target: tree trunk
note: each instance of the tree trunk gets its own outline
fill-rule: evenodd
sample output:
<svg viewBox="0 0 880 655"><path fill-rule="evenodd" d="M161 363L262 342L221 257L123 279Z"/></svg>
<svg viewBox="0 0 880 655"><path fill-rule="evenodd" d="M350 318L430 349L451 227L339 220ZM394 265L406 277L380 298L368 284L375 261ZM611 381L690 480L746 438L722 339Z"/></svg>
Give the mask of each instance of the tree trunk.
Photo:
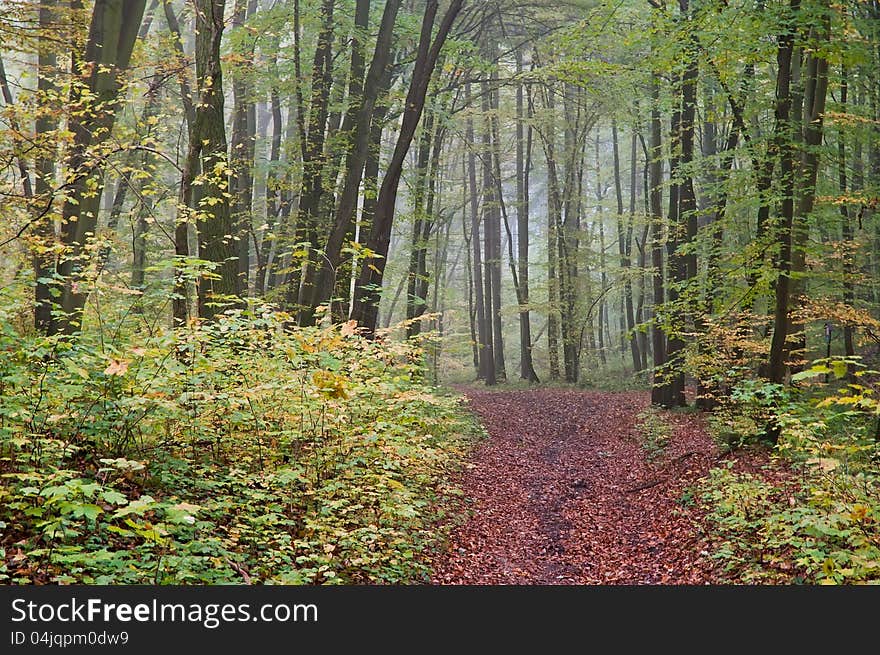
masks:
<svg viewBox="0 0 880 655"><path fill-rule="evenodd" d="M468 313L474 371L478 379L482 379L482 373L480 363L480 349L482 342L477 340L476 309L474 298L474 284L473 261L471 257L473 236L468 234L468 213L469 197L475 197L474 193L469 194L468 173L467 159L472 157L462 156L462 187L463 191L462 210L462 232L465 246L466 276L468 299Z"/></svg>
<svg viewBox="0 0 880 655"><path fill-rule="evenodd" d="M270 90L270 110L272 126L272 133L268 160L268 170L266 180L266 234L261 237L259 245L255 247L257 258L257 267L254 284L256 296L260 297L264 295L268 285L267 275L277 248L278 237L276 230L280 223L282 192L281 187L282 179L277 170L281 163L281 146L283 129L280 93L277 85L273 84ZM277 77L277 51L270 62L270 69L273 80ZM277 41L271 46L273 50L277 49Z"/></svg>
<svg viewBox="0 0 880 655"><path fill-rule="evenodd" d="M768 377L773 383L783 383L786 367L785 357L788 332L788 316L792 263L792 233L794 209L794 149L789 135L792 98L791 90L795 29L791 26L778 37L774 149L779 161L782 184L781 223L777 232L777 239L780 244L780 252L776 263L779 276L776 282L773 335L769 354ZM789 15L793 16L799 10L800 0L791 0Z"/></svg>
<svg viewBox="0 0 880 655"><path fill-rule="evenodd" d="M685 241L682 226L681 200L682 186L679 180L682 147L681 143L682 121L681 89L684 85L682 75L675 75L673 85L677 93L676 104L673 108L670 123L670 145L669 168L670 172L669 199L667 217L667 285L666 292L667 300L666 365L663 373L667 381L667 407L676 406L683 397L684 381L681 367L685 343L680 334L684 329L684 315L679 302L678 285L687 280L687 270L686 257L678 251Z"/></svg>
<svg viewBox="0 0 880 655"><path fill-rule="evenodd" d="M200 203L193 202L191 188L187 190L189 206L196 216L200 258L212 263L211 275L201 275L198 284L198 313L201 318L211 319L227 307L238 302L237 296L239 273L236 259L239 253L236 243L232 237L236 232L228 196L229 184L220 47L224 25L225 0L196 0L196 75L200 100L195 109L194 123L185 168L196 164L201 172Z"/></svg>
<svg viewBox="0 0 880 655"><path fill-rule="evenodd" d="M817 179L819 167L819 149L823 143L823 125L828 83L828 56L820 54L825 47L830 35L830 17L828 4L822 2L825 13L818 22L818 26L811 28L810 39L817 47L804 50L808 53L805 60L803 81L800 86L803 90L802 104L798 102L800 135L803 147L797 162L795 186L797 199L792 227L792 272L790 305L800 305L806 290L806 253L809 226L807 222L815 204ZM799 370L806 351L806 334L803 323L789 319L789 335L793 345L790 354L795 362L794 371Z"/></svg>
<svg viewBox="0 0 880 655"><path fill-rule="evenodd" d="M253 176L256 136L255 106L253 85L249 81L255 72L251 69L254 57L254 42L251 38L238 54L239 60L232 73L233 109L231 143L229 159L231 170L231 190L232 194L231 209L237 255L236 295L243 297L249 293L250 245L253 229ZM232 24L233 30L240 33L244 28L244 22L256 12L256 0L235 0Z"/></svg>
<svg viewBox="0 0 880 655"><path fill-rule="evenodd" d="M521 362L520 369L520 378L532 382L539 382L533 363L531 330L529 308L529 221L529 181L531 165L533 134L531 123L524 131L524 122L531 119L530 107L524 107L524 86L521 82L516 88L516 181L517 211L517 258L518 280L517 288L519 305L520 345ZM522 50L516 49L516 73L521 75L523 68Z"/></svg>
<svg viewBox="0 0 880 655"><path fill-rule="evenodd" d="M436 141L439 133L435 128L435 112L429 108L423 127L416 159L415 182L413 196L413 221L409 268L407 278L407 300L406 317L409 322L406 328L407 339L417 335L421 332L421 321L415 320L424 313L425 299L421 293L423 270L432 223L428 206L428 191L429 177L434 175L435 169L432 165L432 143L434 152L439 159L439 152Z"/></svg>
<svg viewBox="0 0 880 655"><path fill-rule="evenodd" d="M547 174L547 215L548 309L547 333L549 362L549 378L557 381L560 377L559 358L561 289L561 270L562 264L559 259L559 240L564 237L561 233L562 213L562 197L557 172L555 128L554 113L555 109L552 89L547 92L544 101L550 122L545 135L540 131L544 151Z"/></svg>
<svg viewBox="0 0 880 655"><path fill-rule="evenodd" d="M365 173L369 182L373 174L372 147L374 139L381 139L381 123L386 109L377 105L390 84L389 66L391 59L392 35L400 4L399 0L390 0L385 6L372 59L364 82L363 74L365 63L361 58L352 57L351 73L352 79L361 78L361 83L350 89L350 94L355 93L342 130L350 136L346 158L344 183L337 202L332 227L328 236L320 266L315 265L318 272L310 302L312 312L320 304L327 302L339 277L337 270L341 261L341 252L346 238L351 233L362 179ZM380 120L374 122L374 113ZM306 316L306 322L312 320L310 316ZM370 168L369 172L365 171L365 166ZM374 211L374 203L369 210ZM359 43L356 48L363 49Z"/></svg>
<svg viewBox="0 0 880 655"><path fill-rule="evenodd" d="M653 404L668 407L672 407L672 385L667 373L667 352L666 335L662 324L660 312L665 300L663 265L662 164L661 119L659 104L659 82L655 76L651 83L650 138L649 177L652 254L652 282L654 314L652 325L653 378L651 399Z"/></svg>
<svg viewBox="0 0 880 655"><path fill-rule="evenodd" d="M480 227L477 190L475 153L476 145L474 137L473 120L469 115L466 120L465 135L468 163L468 184L470 189L471 243L473 251L473 286L475 297L477 329L479 342L478 349L479 358L478 379L482 379L488 385L496 385L492 340L484 291L483 267L480 238ZM469 84L466 89L467 98L472 98Z"/></svg>
<svg viewBox="0 0 880 655"><path fill-rule="evenodd" d="M461 9L463 0L451 0L433 41L431 36L438 7L438 0L428 0L424 16L416 61L405 105L401 127L396 146L384 178L377 202L376 213L366 246L381 257L362 266L352 316L368 334L375 334L378 308L394 217L395 204L404 161L412 140L423 109L428 88L440 50L445 42L454 21Z"/></svg>
<svg viewBox="0 0 880 655"><path fill-rule="evenodd" d="M852 249L854 235L847 202L845 200L848 190L846 162L846 142L844 129L838 128L838 172L839 192L843 199L839 204L842 226L842 234L844 243L843 264L843 301L847 306L852 307L855 301L854 278L855 272ZM848 93L848 73L846 65L842 63L841 75L840 103L845 113L847 111ZM843 329L845 355L849 357L854 356L854 327L848 323Z"/></svg>
<svg viewBox="0 0 880 655"><path fill-rule="evenodd" d="M41 333L53 332L53 294L56 263L52 247L56 238L53 214L47 212L37 221L34 232L37 245L32 258L35 282L35 296L34 327ZM41 213L49 208L53 200L55 181L55 141L51 134L57 127L57 120L50 111L40 111L35 121L35 141L39 146L35 166L34 194L37 201L33 211ZM37 91L39 103L44 106L50 102L49 96L57 90L52 80L56 72L57 58L52 40L48 37L55 19L54 9L58 0L40 0L39 10L38 69Z"/></svg>
<svg viewBox="0 0 880 655"><path fill-rule="evenodd" d="M596 172L596 197L597 201L596 212L598 226L599 242L600 296L598 300L598 350L599 360L603 367L607 367L606 341L605 337L608 307L605 298L605 291L608 286L606 264L604 222L604 210L603 206L604 194L602 187L600 150L600 139L597 131L595 142ZM622 195L618 195L618 222L622 213ZM619 177L615 176L615 183L619 188ZM619 162L614 171L619 172Z"/></svg>
<svg viewBox="0 0 880 655"><path fill-rule="evenodd" d="M613 120L612 125L612 147L615 190L617 205L617 228L618 248L621 270L624 280L623 288L625 319L634 372L641 371L641 359L635 325L631 271L631 259L628 245L632 237L632 223L634 219L635 179L636 139L634 133L631 144L631 163L629 228L624 227L624 212L619 151L619 142L617 124Z"/></svg>
<svg viewBox="0 0 880 655"><path fill-rule="evenodd" d="M188 80L188 67L184 64L185 60L182 36L178 19L169 0L162 0L167 24L172 35L172 41L180 71L178 75L181 100L187 127L188 141L187 151L181 176L174 235L175 249L174 286L172 297L172 325L177 326L185 325L189 317L192 280L186 261L190 255L189 238L193 216L192 208L196 203L196 195L193 182L200 171L199 164L199 149L191 146L194 140L193 133L196 121L194 103Z"/></svg>
<svg viewBox="0 0 880 655"><path fill-rule="evenodd" d="M686 290L686 286L696 278L697 268L696 251L692 249L685 255L678 251L683 246L690 246L696 237L697 229L697 207L691 167L694 156L696 97L698 73L697 51L692 39L683 46L684 69L680 79L680 105L673 113L672 151L679 153L670 157L670 177L680 181L671 185L669 225L674 234L669 247L669 267L672 284L668 290L669 301L672 306L672 332L667 341L667 360L669 373L672 377L671 403L676 406L685 406L684 350L686 345L683 333L694 320L693 314L687 307L687 302L679 303L679 289ZM679 0L681 16L690 19L688 0Z"/></svg>
<svg viewBox="0 0 880 655"><path fill-rule="evenodd" d="M485 155L489 163L489 184L492 200L485 209L490 220L486 225L487 234L491 228L491 259L489 259L492 295L490 305L492 309L493 349L496 376L501 382L507 379L504 351L501 292L502 247L501 243L502 237L501 232L502 214L505 213L503 202L503 192L501 179L498 146L498 131L495 117L498 109L497 89L483 95L489 100L488 126L488 150ZM512 257L509 265L513 266Z"/></svg>
<svg viewBox="0 0 880 655"><path fill-rule="evenodd" d="M94 239L104 184L103 171L104 158L98 150L107 148L121 99L122 75L127 68L145 9L146 0L95 0L88 37L83 58L74 55L75 75L82 71L82 77L75 82L70 99L71 116L69 128L74 135L70 152L65 163L68 177L74 179L68 186L62 213L61 239L68 251L58 265L57 272L64 284L61 296L62 315L52 320L49 333L73 334L81 328L83 312L94 273L92 258L87 247L89 239Z"/></svg>
<svg viewBox="0 0 880 655"><path fill-rule="evenodd" d="M303 135L302 183L299 199L299 210L292 245L306 244L310 256L302 263L292 262L285 300L288 307L297 309L299 322L307 324L312 323L312 312L305 305L312 291L311 286L306 287L312 280L311 249L317 246L319 214L323 194L324 150L329 112L329 104L332 81L332 51L335 23L333 18L336 0L322 0L320 13L322 26L318 38L313 61L311 98L307 130Z"/></svg>

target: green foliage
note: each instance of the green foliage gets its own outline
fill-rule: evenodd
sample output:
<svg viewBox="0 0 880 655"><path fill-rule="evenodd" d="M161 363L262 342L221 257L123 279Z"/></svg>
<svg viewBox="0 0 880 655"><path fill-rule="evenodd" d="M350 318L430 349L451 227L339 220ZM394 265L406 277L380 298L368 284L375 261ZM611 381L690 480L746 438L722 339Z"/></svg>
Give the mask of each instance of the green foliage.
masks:
<svg viewBox="0 0 880 655"><path fill-rule="evenodd" d="M672 430L663 413L655 407L650 406L638 414L638 429L641 436L641 444L646 454L648 462L654 462L662 457L672 435Z"/></svg>
<svg viewBox="0 0 880 655"><path fill-rule="evenodd" d="M732 450L767 438L768 430L772 430L790 407L793 390L783 385L771 383L760 378L746 378L740 380L731 390L723 405L709 417L714 437L724 450Z"/></svg>
<svg viewBox="0 0 880 655"><path fill-rule="evenodd" d="M474 430L455 397L442 395L424 382L419 353L410 345L366 340L349 324L334 328L289 329L287 315L257 309L226 314L214 323L108 343L88 334L78 341L41 337L23 338L5 321L0 336L0 515L5 553L0 579L9 582L118 583L392 583L426 580L430 550L444 534L435 524L445 516L457 491L447 482Z"/></svg>
<svg viewBox="0 0 880 655"><path fill-rule="evenodd" d="M700 491L719 542L714 553L742 582L805 582L826 584L880 582L880 445L875 437L877 406L867 371L861 384L838 385L860 363L850 358L819 359L809 368L792 376L803 387L795 394L772 385L764 385L749 395L741 386L740 398L752 399L740 405L779 426L778 459L773 468L784 473L781 477L734 472L730 466L713 470ZM739 417L745 425L754 419ZM821 382L828 375L829 383Z"/></svg>
<svg viewBox="0 0 880 655"><path fill-rule="evenodd" d="M804 481L800 487L780 488L755 475L734 472L729 468L714 469L705 483L701 497L710 509L708 516L717 543L711 556L723 561L727 570L735 573L740 581L748 583L784 583L801 582L831 584L880 581L880 531L878 527L880 505L877 501L877 477L853 476L836 470L838 466L829 459L821 459L803 471Z"/></svg>
<svg viewBox="0 0 880 655"><path fill-rule="evenodd" d="M615 370L610 368L605 370L587 369L582 371L578 384L579 388L593 389L604 391L644 391L650 389L650 382L647 372L634 372L623 369Z"/></svg>

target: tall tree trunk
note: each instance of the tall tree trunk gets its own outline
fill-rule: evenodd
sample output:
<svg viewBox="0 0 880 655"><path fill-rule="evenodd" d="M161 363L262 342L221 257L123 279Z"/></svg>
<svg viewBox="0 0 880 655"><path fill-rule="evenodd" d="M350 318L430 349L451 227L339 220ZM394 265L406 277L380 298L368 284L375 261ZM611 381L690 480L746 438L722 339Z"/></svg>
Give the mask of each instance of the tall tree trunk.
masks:
<svg viewBox="0 0 880 655"><path fill-rule="evenodd" d="M193 146L193 131L196 123L194 102L188 79L189 68L186 64L181 31L177 16L174 12L171 0L163 0L164 13L169 30L172 36L172 42L177 60L179 89L187 128L187 151L184 161L178 197L174 236L175 252L174 285L172 296L172 325L177 326L185 325L189 317L192 281L187 260L190 254L189 237L194 216L191 208L196 205L195 190L192 184L199 173L199 149Z"/></svg>
<svg viewBox="0 0 880 655"><path fill-rule="evenodd" d="M578 324L576 314L578 267L577 261L579 221L579 205L582 195L577 187L580 183L583 154L579 145L578 115L573 107L571 85L563 82L563 116L564 120L563 163L564 180L560 188L560 222L557 227L560 321L562 340L563 362L566 382L575 383L579 376L582 331ZM590 349L595 352L595 342L592 329L593 322L591 316L589 321ZM586 302L591 302L590 294L586 293Z"/></svg>
<svg viewBox="0 0 880 655"><path fill-rule="evenodd" d="M156 157L148 150L139 151L132 149L125 153L123 163L117 167L119 174L113 194L106 225L106 231L110 236L117 231L120 217L130 190L134 189L136 182L131 172L138 171L146 172L153 169L152 163ZM144 106L141 115L141 125L147 125L146 132L141 138L148 142L152 128L150 120L158 111L159 92L162 81L162 75L157 71L152 75L148 84ZM152 24L153 13L159 0L153 0L144 15L137 38L141 40L145 39ZM112 249L109 243L100 248L96 270L100 273L108 263ZM144 221L146 209L145 202L140 202L139 217L135 224L134 232L150 225ZM138 242L143 240L135 233L133 240L133 255L137 255Z"/></svg>
<svg viewBox="0 0 880 655"><path fill-rule="evenodd" d="M472 236L468 231L468 215L469 197L475 197L475 195L469 192L467 156L462 156L462 187L463 191L462 208L462 231L465 247L466 275L469 325L472 350L473 365L477 379L482 379L482 372L480 366L480 348L482 344L477 338L476 309L474 298L474 285L473 260L471 256L472 248Z"/></svg>
<svg viewBox="0 0 880 655"><path fill-rule="evenodd" d="M679 303L679 285L687 279L686 257L680 253L679 248L684 244L684 236L682 227L681 200L682 185L679 181L681 156L682 109L680 93L683 84L682 75L676 75L673 84L677 94L676 103L672 111L670 126L669 187L669 199L667 217L667 242L666 246L667 262L667 314L666 365L664 373L667 380L668 406L676 406L683 395L684 381L681 367L685 342L680 335L684 330L684 316Z"/></svg>
<svg viewBox="0 0 880 655"><path fill-rule="evenodd" d="M426 209L428 178L435 173L430 169L432 145L435 139L435 112L429 108L424 122L416 159L413 199L413 220L409 268L407 276L407 296L406 317L408 321L406 332L408 339L421 333L421 322L415 319L424 313L424 299L420 295L422 268L422 263L426 255L428 239L430 235L430 218Z"/></svg>
<svg viewBox="0 0 880 655"><path fill-rule="evenodd" d="M406 101L400 130L394 152L388 166L378 197L375 217L367 244L368 248L381 257L362 266L352 316L370 335L375 333L378 308L393 223L395 204L404 161L412 140L424 106L426 93L441 49L457 16L461 9L463 0L451 0L432 43L431 36L438 7L438 0L428 0L424 15L415 65Z"/></svg>
<svg viewBox="0 0 880 655"><path fill-rule="evenodd" d="M382 137L389 108L386 96L392 82L391 66L389 64L381 78L379 96L382 100L378 101L372 115L369 137L368 152L364 166L363 191L364 195L361 208L360 218L355 227L354 239L358 243L362 243L364 235L369 234L376 211L379 188L379 177L382 143ZM351 270L349 296L349 307L348 316L352 314L355 301L359 259L353 255L351 263Z"/></svg>
<svg viewBox="0 0 880 655"><path fill-rule="evenodd" d="M596 196L597 202L596 211L598 227L599 241L600 295L598 301L598 348L599 360L603 367L607 366L606 342L605 337L608 308L605 298L605 291L608 286L606 264L604 222L604 192L602 185L600 149L600 139L597 131L595 142L596 180ZM618 195L618 221L622 210L622 197ZM619 177L615 177L615 184L619 186ZM619 171L619 163L615 170Z"/></svg>
<svg viewBox="0 0 880 655"><path fill-rule="evenodd" d="M86 47L82 58L74 54L74 75L81 75L73 87L70 104L71 110L70 129L73 133L73 143L65 163L68 179L72 178L62 210L61 240L68 250L59 262L57 272L64 284L61 295L61 307L63 314L51 322L49 333L72 334L81 328L83 312L94 273L94 263L87 247L89 239L94 238L104 183L103 174L103 156L95 149L106 145L109 140L121 100L122 75L127 68L145 9L146 0L95 0Z"/></svg>
<svg viewBox="0 0 880 655"><path fill-rule="evenodd" d="M496 303L496 290L500 298L500 291L495 273L496 263L496 231L495 227L498 210L498 201L493 171L493 147L491 137L491 95L487 82L483 81L481 85L481 106L483 118L480 157L482 165L482 211L484 234L484 269L483 276L487 326L492 345L495 378L504 380L504 370L503 349L501 345L500 307Z"/></svg>
<svg viewBox="0 0 880 655"><path fill-rule="evenodd" d="M530 201L529 184L533 138L530 105L526 107L524 101L524 86L521 82L516 88L516 181L517 211L517 258L518 280L517 288L519 305L520 343L520 378L532 382L539 382L534 366L532 355L532 344L529 307L529 228L529 205ZM516 69L518 76L523 70L523 61L521 48L516 50ZM528 127L524 129L525 121L529 121Z"/></svg>
<svg viewBox="0 0 880 655"><path fill-rule="evenodd" d="M373 55L365 79L364 74L365 62L362 56L352 58L351 77L361 81L350 89L350 96L354 95L351 106L346 115L343 131L349 136L343 185L338 199L331 229L328 235L321 262L315 266L317 276L310 300L311 311L330 298L335 282L339 279L338 270L341 260L341 252L347 237L351 235L360 187L364 174L371 181L374 163L371 158L373 138L380 138L385 109L378 104L390 85L390 67L393 30L400 4L399 0L391 0L385 4ZM363 44L353 44L353 49L363 50ZM369 209L373 213L375 206L374 202ZM306 323L313 319L306 315ZM378 122L372 119L377 114ZM371 168L368 174L365 166Z"/></svg>
<svg viewBox="0 0 880 655"><path fill-rule="evenodd" d="M621 271L624 278L623 288L625 321L633 364L633 370L637 372L641 370L641 359L635 325L629 244L632 237L632 223L634 219L634 209L633 204L635 196L635 174L636 144L635 134L633 134L631 146L631 173L630 188L631 206L629 214L629 227L624 227L624 211L619 150L619 141L617 124L615 119L612 123L612 146L615 192L617 204L617 227L618 249Z"/></svg>
<svg viewBox="0 0 880 655"><path fill-rule="evenodd" d="M792 263L792 234L794 210L794 149L790 135L792 64L794 50L795 28L791 25L778 37L774 153L778 157L782 182L781 223L777 231L777 239L781 245L777 263L778 277L775 288L774 326L769 355L768 376L772 382L782 383L785 376L786 364L785 360ZM801 0L790 0L789 17L793 17L799 9Z"/></svg>
<svg viewBox="0 0 880 655"><path fill-rule="evenodd" d="M662 321L661 310L665 302L663 265L662 164L661 119L659 104L659 82L655 76L651 82L649 182L652 254L652 283L654 315L652 325L653 377L651 403L666 407L672 406L672 385L667 372L667 340Z"/></svg>
<svg viewBox="0 0 880 655"><path fill-rule="evenodd" d="M473 286L475 297L479 357L478 378L483 380L488 385L496 384L492 339L484 290L484 280L480 238L480 214L479 209L475 154L476 145L474 135L473 120L469 115L466 120L465 135L467 153L468 185L470 189L471 241L473 252ZM470 84L466 88L467 98L471 97Z"/></svg>
<svg viewBox="0 0 880 655"><path fill-rule="evenodd" d="M819 149L823 142L823 126L828 83L828 58L822 52L830 36L830 8L825 0L819 4L824 12L817 25L810 30L810 40L817 47L808 49L805 60L803 80L801 84L803 91L803 104L798 103L800 138L804 145L796 164L796 204L792 227L792 272L790 305L800 305L806 290L806 254L809 226L809 218L815 204L817 179L819 167ZM790 338L793 342L792 357L796 361L802 359L806 352L806 334L803 323L789 319ZM801 367L797 363L795 370Z"/></svg>
<svg viewBox="0 0 880 655"><path fill-rule="evenodd" d="M846 139L844 130L841 126L838 130L838 174L839 192L842 197L839 207L842 225L842 234L844 243L843 266L843 302L850 307L854 306L855 297L854 280L855 271L852 251L854 234L848 205L845 199L848 191L846 160ZM846 65L842 63L841 70L840 103L845 113L847 111L848 93L848 71ZM855 355L854 342L854 329L852 325L846 324L843 331L845 355L850 357Z"/></svg>
<svg viewBox="0 0 880 655"><path fill-rule="evenodd" d="M283 130L283 121L280 94L277 83L273 83L270 92L270 111L272 126L271 142L269 147L268 168L266 180L266 234L272 237L262 236L259 244L255 247L257 258L257 267L254 284L256 296L260 297L264 295L268 284L267 275L276 252L278 239L276 232L280 220L282 193L281 186L283 176L279 175L278 167L281 163L281 146ZM277 79L277 55L278 39L274 39L270 47L274 51L270 63L270 73L273 80Z"/></svg>
<svg viewBox="0 0 880 655"><path fill-rule="evenodd" d="M198 313L201 318L211 319L231 304L237 303L239 271L236 259L239 253L236 243L232 237L236 232L228 196L229 185L222 71L220 57L220 47L224 25L225 0L196 0L196 74L200 100L195 109L194 121L186 166L196 162L201 172L201 208L193 205L190 188L189 206L196 214L200 258L213 264L211 276L201 275L198 285Z"/></svg>
<svg viewBox="0 0 880 655"><path fill-rule="evenodd" d="M554 115L555 109L552 88L546 94L544 101L550 123L546 130L546 135L539 131L544 151L547 174L547 215L548 309L547 333L549 362L549 376L551 380L558 380L560 376L559 360L561 288L561 268L562 264L559 260L559 241L562 237L560 228L562 221L562 198L557 171L555 125Z"/></svg>
<svg viewBox="0 0 880 655"><path fill-rule="evenodd" d="M35 282L35 297L34 326L40 333L50 333L53 328L52 314L55 262L53 245L56 239L54 215L48 211L53 199L55 183L55 141L51 134L57 127L57 120L50 111L40 111L35 121L35 141L38 146L35 167L34 191L36 202L33 212L45 213L36 223L34 231L37 246L32 259ZM56 89L53 81L57 65L56 47L49 36L56 19L54 11L58 0L39 0L39 19L37 99L41 106L47 106Z"/></svg>
<svg viewBox="0 0 880 655"><path fill-rule="evenodd" d="M293 176L290 166L285 166L278 198L277 236L270 249L267 262L268 274L267 289L276 300L286 302L290 269L293 265L290 248L296 223L292 218L298 211L299 198L294 196L293 187ZM284 134L291 151L289 158L302 161L294 153L302 153L304 134L301 130L302 122L300 111L302 104L299 83L296 92L288 100L288 108ZM294 15L296 15L297 0L294 0Z"/></svg>
<svg viewBox="0 0 880 655"><path fill-rule="evenodd" d="M636 268L637 272L635 323L639 328L637 332L641 365L640 371L648 370L649 340L647 331L641 328L645 318L647 293L645 275L648 253L648 239L651 227L651 222L646 220L640 240L637 234L634 239L638 252ZM645 217L649 216L650 211L649 192L649 153L644 143L644 139L634 129L631 139L631 156L630 203L631 227L635 219L636 203L636 146L638 141L642 144L645 162L642 168L641 187L642 200Z"/></svg>
<svg viewBox="0 0 880 655"><path fill-rule="evenodd" d="M319 215L323 193L324 150L329 112L329 104L332 81L332 52L335 22L333 18L336 0L322 0L320 13L322 26L319 33L312 66L312 86L307 130L303 136L302 180L298 214L293 240L295 244L307 244L310 256L302 263L292 262L286 297L286 305L297 308L299 321L308 324L312 319L305 302L313 290L304 285L312 280L311 249L317 246Z"/></svg>
<svg viewBox="0 0 880 655"><path fill-rule="evenodd" d="M497 378L502 381L507 380L504 350L501 292L502 246L501 248L502 235L501 230L502 214L505 214L498 147L498 131L495 117L498 109L498 92L496 88L488 93L489 106L488 121L488 157L490 178L488 182L492 191L492 200L487 207L488 215L492 219L486 226L487 233L492 228L490 271L492 283L491 288L492 295L490 304L492 309L493 353ZM512 257L509 265L513 266Z"/></svg>
<svg viewBox="0 0 880 655"><path fill-rule="evenodd" d="M254 41L243 36L244 46L238 54L239 60L232 74L233 107L231 145L229 159L231 170L231 212L235 230L234 235L237 259L236 295L243 297L248 294L250 263L250 244L253 231L253 175L256 137L256 121L253 85L248 81L253 75ZM241 33L248 18L252 17L256 10L256 0L235 0L232 24L233 30Z"/></svg>
<svg viewBox="0 0 880 655"><path fill-rule="evenodd" d="M144 288L146 269L146 237L150 227L150 216L154 208L154 204L151 198L141 193L138 204L138 208L134 224L132 238L132 258L131 285L135 290ZM158 110L159 88L159 77L157 73L153 78L146 102L143 114L145 124L149 124L149 118L156 115ZM134 182L128 179L120 179L119 188L114 199L114 210L120 212L125 193L122 191ZM141 170L150 170L154 168L155 157L148 151L144 151L140 159ZM146 185L140 184L141 191ZM108 227L112 228L108 220Z"/></svg>
<svg viewBox="0 0 880 655"><path fill-rule="evenodd" d="M669 246L669 261L670 279L673 283L668 290L673 319L672 332L667 342L667 357L669 372L672 377L672 404L678 406L687 405L684 391L685 381L683 366L685 343L683 334L694 319L693 314L686 307L687 303L679 303L679 289L686 290L687 284L696 278L697 266L696 252L692 247L686 255L678 251L683 246L690 246L697 234L697 207L691 167L694 155L696 100L698 72L697 51L692 37L683 47L684 68L679 83L680 105L673 113L673 131L671 148L675 154L670 159L670 175L675 181L671 187L669 224L675 235ZM689 0L679 0L681 16L690 20Z"/></svg>

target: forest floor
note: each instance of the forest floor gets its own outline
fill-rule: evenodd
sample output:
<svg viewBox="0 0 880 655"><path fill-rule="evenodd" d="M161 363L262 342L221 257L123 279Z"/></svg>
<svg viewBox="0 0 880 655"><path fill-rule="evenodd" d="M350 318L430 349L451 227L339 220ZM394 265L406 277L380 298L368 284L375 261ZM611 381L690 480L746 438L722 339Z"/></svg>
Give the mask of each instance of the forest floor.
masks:
<svg viewBox="0 0 880 655"><path fill-rule="evenodd" d="M702 526L703 513L690 488L722 459L699 414L691 412L663 412L670 433L661 451L647 447L638 415L650 405L648 393L559 390L491 391L462 387L470 406L486 427L489 437L476 448L461 480L471 517L453 532L448 549L435 563L434 584L701 584L722 582L725 578L716 560L710 559L711 543ZM736 467L752 468L760 462L741 461Z"/></svg>

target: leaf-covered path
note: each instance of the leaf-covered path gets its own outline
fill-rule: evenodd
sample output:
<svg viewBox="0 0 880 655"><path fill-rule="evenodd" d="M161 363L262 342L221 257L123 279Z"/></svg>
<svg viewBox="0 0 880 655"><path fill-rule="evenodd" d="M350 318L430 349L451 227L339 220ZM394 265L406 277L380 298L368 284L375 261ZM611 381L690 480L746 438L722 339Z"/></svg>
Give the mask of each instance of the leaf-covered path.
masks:
<svg viewBox="0 0 880 655"><path fill-rule="evenodd" d="M662 455L652 459L642 444L637 426L639 413L650 401L645 393L582 392L565 390L491 391L465 389L470 404L488 430L489 438L477 448L461 481L473 515L453 533L448 551L435 563L435 584L700 584L720 579L707 555L708 545L699 527L700 512L687 501L687 487L704 474L716 459L715 448L694 414L669 414L672 435Z"/></svg>

